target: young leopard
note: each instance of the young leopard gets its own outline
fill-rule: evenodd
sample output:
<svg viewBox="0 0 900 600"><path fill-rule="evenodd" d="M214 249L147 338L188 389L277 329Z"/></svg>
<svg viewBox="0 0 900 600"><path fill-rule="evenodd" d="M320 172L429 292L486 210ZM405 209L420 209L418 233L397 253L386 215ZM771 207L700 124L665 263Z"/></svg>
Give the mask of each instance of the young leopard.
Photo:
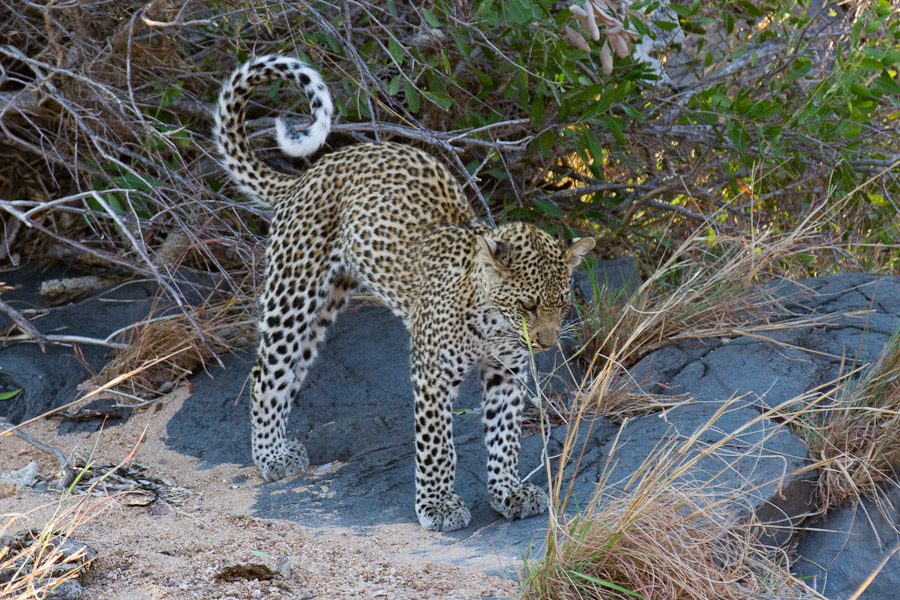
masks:
<svg viewBox="0 0 900 600"><path fill-rule="evenodd" d="M514 222L492 229L478 222L449 169L423 151L395 143L366 143L325 155L299 178L276 172L252 154L245 130L246 105L253 88L274 80L296 81L310 99L314 121L303 133L278 120L277 139L282 151L294 156L310 155L325 142L333 111L330 95L316 71L290 57L262 56L250 60L234 72L219 96L214 136L225 168L244 193L274 208L265 287L261 301L260 345L252 376L252 455L267 482L303 472L310 464L302 443L284 436L291 403L330 325L356 284L362 284L403 320L411 335L411 369L415 395L416 485L415 511L423 528L447 532L467 526L471 513L454 491L455 453L452 437L452 406L462 380L473 363L480 369L483 392L483 422L488 453L487 469L491 507L509 520L543 513L549 502L544 490L521 482L518 472L519 435L526 392L521 382L527 378L528 344L538 351L556 345L569 303L569 283L573 270L594 246L593 238L578 239L568 248L535 226Z"/></svg>

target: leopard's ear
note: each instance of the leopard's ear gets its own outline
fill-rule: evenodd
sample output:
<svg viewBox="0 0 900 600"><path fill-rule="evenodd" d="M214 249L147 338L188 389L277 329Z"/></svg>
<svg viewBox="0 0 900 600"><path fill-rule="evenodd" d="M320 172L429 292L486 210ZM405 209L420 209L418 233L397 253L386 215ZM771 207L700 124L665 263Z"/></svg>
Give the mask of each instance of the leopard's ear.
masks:
<svg viewBox="0 0 900 600"><path fill-rule="evenodd" d="M504 271L507 269L505 262L507 251L506 245L502 242L496 241L486 236L476 235L477 247L477 260L483 265L498 271Z"/></svg>
<svg viewBox="0 0 900 600"><path fill-rule="evenodd" d="M571 245L565 252L565 259L570 269L574 270L580 263L585 255L593 249L596 243L595 239L590 236L585 238L576 238Z"/></svg>

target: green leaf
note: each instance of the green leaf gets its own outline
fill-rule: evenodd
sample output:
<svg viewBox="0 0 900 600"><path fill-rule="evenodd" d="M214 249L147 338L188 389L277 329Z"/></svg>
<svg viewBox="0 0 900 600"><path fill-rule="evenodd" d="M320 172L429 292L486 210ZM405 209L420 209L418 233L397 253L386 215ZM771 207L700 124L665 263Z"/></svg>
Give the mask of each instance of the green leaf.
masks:
<svg viewBox="0 0 900 600"><path fill-rule="evenodd" d="M475 12L476 15L484 20L487 25L491 27L497 27L500 22L500 14L497 9L493 0L486 0L479 4Z"/></svg>
<svg viewBox="0 0 900 600"><path fill-rule="evenodd" d="M585 129L582 137L585 147L590 155L589 160L587 163L593 176L598 179L603 179L603 169L600 168L607 153L603 151L603 145L591 129Z"/></svg>
<svg viewBox="0 0 900 600"><path fill-rule="evenodd" d="M865 57L860 61L860 66L863 70L872 71L881 71L883 67L880 61L871 58Z"/></svg>
<svg viewBox="0 0 900 600"><path fill-rule="evenodd" d="M786 76L786 81L791 82L804 76L811 70L812 64L808 58L804 57L800 57L792 64L790 72Z"/></svg>
<svg viewBox="0 0 900 600"><path fill-rule="evenodd" d="M900 50L886 50L883 55L881 59L882 64L886 67L889 67L898 63L900 63Z"/></svg>
<svg viewBox="0 0 900 600"><path fill-rule="evenodd" d="M531 4L528 0L506 0L503 5L505 16L512 21L519 25L525 25L533 20Z"/></svg>
<svg viewBox="0 0 900 600"><path fill-rule="evenodd" d="M391 79L388 90L391 96L396 96L399 91L402 84L404 80L402 75L398 75Z"/></svg>
<svg viewBox="0 0 900 600"><path fill-rule="evenodd" d="M678 15L686 17L693 14L691 7L688 7L673 3L669 3L669 8Z"/></svg>
<svg viewBox="0 0 900 600"><path fill-rule="evenodd" d="M896 96L900 96L900 85L891 77L883 74L871 82L870 87L871 91L883 94L888 94Z"/></svg>
<svg viewBox="0 0 900 600"><path fill-rule="evenodd" d="M493 91L496 87L494 80L487 74L472 65L471 70L476 76L483 89L479 96L480 98L484 94Z"/></svg>
<svg viewBox="0 0 900 600"><path fill-rule="evenodd" d="M733 32L735 23L734 18L730 12L725 12L723 17L725 28L726 33L730 35Z"/></svg>
<svg viewBox="0 0 900 600"><path fill-rule="evenodd" d="M426 21L431 27L436 28L440 28L440 22L432 11L426 8L422 10Z"/></svg>
<svg viewBox="0 0 900 600"><path fill-rule="evenodd" d="M617 117L610 116L598 120L598 123L601 123L607 127L620 144L624 144L625 142L624 134L622 128L623 121Z"/></svg>
<svg viewBox="0 0 900 600"><path fill-rule="evenodd" d="M4 392L0 392L0 401L12 399L22 391L21 387L20 389L13 390Z"/></svg>
<svg viewBox="0 0 900 600"><path fill-rule="evenodd" d="M879 20L875 20L870 22L865 25L865 33L871 33L882 27L883 23Z"/></svg>
<svg viewBox="0 0 900 600"><path fill-rule="evenodd" d="M645 119L643 115L635 109L629 105L622 103L621 107L625 113L632 117L636 122L640 123L644 123Z"/></svg>
<svg viewBox="0 0 900 600"><path fill-rule="evenodd" d="M850 48L854 47L858 44L859 38L863 24L861 20L857 20L854 24L852 28L850 42Z"/></svg>
<svg viewBox="0 0 900 600"><path fill-rule="evenodd" d="M131 173L125 173L125 174L111 178L117 186L124 188L132 188L149 194L152 190L154 185L158 187L160 183L157 179L150 177L146 177L142 178L135 174Z"/></svg>
<svg viewBox="0 0 900 600"><path fill-rule="evenodd" d="M427 98L444 109L448 109L453 103L453 98L444 92L436 91L426 91L425 94Z"/></svg>
<svg viewBox="0 0 900 600"><path fill-rule="evenodd" d="M263 558L264 559L269 558L269 554L266 553L262 551L255 550L251 553L255 556L259 558Z"/></svg>
<svg viewBox="0 0 900 600"><path fill-rule="evenodd" d="M176 81L164 90L160 102L160 108L165 108L172 104L177 97L181 95L183 84L184 86L184 81Z"/></svg>
<svg viewBox="0 0 900 600"><path fill-rule="evenodd" d="M668 21L653 21L653 24L663 31L670 31L678 27L679 24Z"/></svg>
<svg viewBox="0 0 900 600"><path fill-rule="evenodd" d="M868 89L863 85L855 82L851 82L849 86L850 90L855 94L863 98L870 98L873 96Z"/></svg>
<svg viewBox="0 0 900 600"><path fill-rule="evenodd" d="M588 166L592 174L595 178L602 178L602 171L601 166L604 160L605 154L603 147L600 141L590 129L585 128L581 137L584 144L585 148L589 154L588 158L582 157Z"/></svg>
<svg viewBox="0 0 900 600"><path fill-rule="evenodd" d="M531 119L534 126L538 127L542 124L543 120L544 110L544 102L543 98L538 98L533 101L531 108Z"/></svg>
<svg viewBox="0 0 900 600"><path fill-rule="evenodd" d="M600 579L574 570L565 571L568 575L583 579L591 583L629 595L643 600L647 600L645 596L636 592L631 591L617 584ZM671 4L673 7L678 5Z"/></svg>
<svg viewBox="0 0 900 600"><path fill-rule="evenodd" d="M557 205L549 201L537 197L533 197L532 201L536 208L541 212L552 217L561 218L565 215L564 211Z"/></svg>
<svg viewBox="0 0 900 600"><path fill-rule="evenodd" d="M404 80L404 89L407 105L412 113L418 113L421 106L421 99L417 90L408 80Z"/></svg>
<svg viewBox="0 0 900 600"><path fill-rule="evenodd" d="M861 130L859 124L852 121L843 121L838 128L838 133L847 138L855 138L860 136Z"/></svg>
<svg viewBox="0 0 900 600"><path fill-rule="evenodd" d="M399 44L393 36L389 40L388 48L390 56L396 65L402 66L403 62L404 54L404 48Z"/></svg>
<svg viewBox="0 0 900 600"><path fill-rule="evenodd" d="M612 105L615 99L614 90L606 90L595 100L587 107L582 116L582 120L586 121L606 112L607 112Z"/></svg>
<svg viewBox="0 0 900 600"><path fill-rule="evenodd" d="M324 38L326 43L332 51L339 56L343 56L344 52L340 42L330 33L325 33Z"/></svg>

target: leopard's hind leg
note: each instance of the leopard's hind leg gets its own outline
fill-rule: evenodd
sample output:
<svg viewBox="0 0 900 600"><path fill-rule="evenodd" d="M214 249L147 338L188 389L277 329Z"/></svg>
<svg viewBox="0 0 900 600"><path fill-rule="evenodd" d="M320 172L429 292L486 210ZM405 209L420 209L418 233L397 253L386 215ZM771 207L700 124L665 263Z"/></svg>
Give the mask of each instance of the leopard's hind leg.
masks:
<svg viewBox="0 0 900 600"><path fill-rule="evenodd" d="M310 463L305 449L299 441L287 438L285 432L292 401L317 353L318 348L325 338L326 329L346 303L355 281L340 269L337 257L318 264L311 261L273 261L261 305L260 342L257 360L252 372L252 457L265 480L270 481L304 472ZM278 258L275 252L271 258Z"/></svg>

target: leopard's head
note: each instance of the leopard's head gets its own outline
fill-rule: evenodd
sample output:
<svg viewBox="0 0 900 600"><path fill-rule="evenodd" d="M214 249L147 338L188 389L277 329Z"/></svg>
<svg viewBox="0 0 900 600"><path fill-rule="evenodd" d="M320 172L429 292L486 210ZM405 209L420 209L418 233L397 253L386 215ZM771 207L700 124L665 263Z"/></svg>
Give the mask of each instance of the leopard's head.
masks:
<svg viewBox="0 0 900 600"><path fill-rule="evenodd" d="M595 244L594 238L579 238L569 245L560 242L542 230L532 225L521 223L510 223L477 237L477 257L484 275L485 294L493 308L500 312L508 328L502 328L517 336L520 344L538 351L554 346L560 338L563 321L570 305L570 282L573 271Z"/></svg>

